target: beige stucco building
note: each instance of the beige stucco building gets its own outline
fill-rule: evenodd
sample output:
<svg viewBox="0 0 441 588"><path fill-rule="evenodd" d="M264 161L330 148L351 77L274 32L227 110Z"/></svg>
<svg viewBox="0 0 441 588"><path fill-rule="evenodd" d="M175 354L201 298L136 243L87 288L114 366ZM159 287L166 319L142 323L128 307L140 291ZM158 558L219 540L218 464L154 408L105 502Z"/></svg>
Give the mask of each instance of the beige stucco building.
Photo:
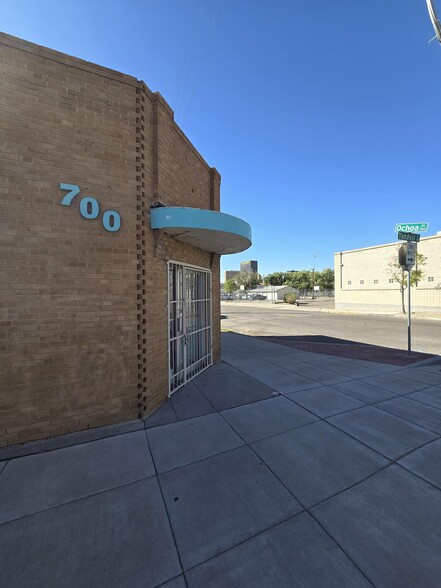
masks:
<svg viewBox="0 0 441 588"><path fill-rule="evenodd" d="M371 311L384 311L397 312L401 311L401 294L399 284L392 278L388 265L398 258L398 249L403 241L359 249L334 253L335 285L335 308L340 309L349 309ZM423 270L423 277L416 287L412 287L412 311L419 312L441 312L441 231L433 236L422 238L418 244L418 253L422 254L427 258ZM405 297L407 307L407 293Z"/></svg>

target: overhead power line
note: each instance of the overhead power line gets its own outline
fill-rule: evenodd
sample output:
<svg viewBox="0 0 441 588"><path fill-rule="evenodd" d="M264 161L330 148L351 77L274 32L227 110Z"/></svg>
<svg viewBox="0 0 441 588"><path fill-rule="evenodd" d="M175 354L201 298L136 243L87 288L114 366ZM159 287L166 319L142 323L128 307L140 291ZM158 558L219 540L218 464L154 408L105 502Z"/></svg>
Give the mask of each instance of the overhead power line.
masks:
<svg viewBox="0 0 441 588"><path fill-rule="evenodd" d="M180 101L176 106L177 108L177 118L179 118L182 108L183 108L186 91L189 83L191 71L194 63L198 48L198 42L202 27L203 19L203 10L200 10L200 14L197 23L196 33L194 36L194 41L193 45L190 49L189 54L189 60L187 68L187 73L186 77L184 71L184 75L185 78L183 83ZM190 40L192 39L194 31L190 30Z"/></svg>
<svg viewBox="0 0 441 588"><path fill-rule="evenodd" d="M185 123L194 94L196 87L198 81L200 77L205 60L208 49L215 25L217 17L220 7L220 0L219 2L211 24L210 30L204 50L200 64L199 69L195 78L191 93L183 119L182 124L186 124Z"/></svg>
<svg viewBox="0 0 441 588"><path fill-rule="evenodd" d="M187 32L181 68L179 70L176 78L175 99L173 106L175 113L175 119L181 125L185 123L195 94L196 88L199 83L220 8L220 4L221 0L217 0L217 5L213 14L205 0L194 0L191 18L188 22Z"/></svg>
<svg viewBox="0 0 441 588"><path fill-rule="evenodd" d="M182 65L178 72L176 79L174 109L176 111L178 107L178 101L180 97L181 91L185 77L186 67L190 49L190 45L193 35L193 30L196 14L196 7L199 0L194 0L192 14L187 31L187 42L183 54L183 58Z"/></svg>

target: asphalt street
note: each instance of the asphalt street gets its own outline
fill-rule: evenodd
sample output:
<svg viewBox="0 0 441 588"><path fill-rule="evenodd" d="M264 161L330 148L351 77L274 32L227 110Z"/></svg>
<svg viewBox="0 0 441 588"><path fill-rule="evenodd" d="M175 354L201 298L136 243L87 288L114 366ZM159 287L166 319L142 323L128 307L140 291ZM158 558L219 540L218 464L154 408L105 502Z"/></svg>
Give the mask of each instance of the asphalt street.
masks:
<svg viewBox="0 0 441 588"><path fill-rule="evenodd" d="M221 306L222 319L221 324L222 329L250 335L263 336L295 336L308 340L312 337L328 337L347 342L364 343L398 349L407 349L407 315L400 316L343 314L301 310L294 306L238 303L225 302ZM441 354L441 320L412 317L412 350L436 354Z"/></svg>

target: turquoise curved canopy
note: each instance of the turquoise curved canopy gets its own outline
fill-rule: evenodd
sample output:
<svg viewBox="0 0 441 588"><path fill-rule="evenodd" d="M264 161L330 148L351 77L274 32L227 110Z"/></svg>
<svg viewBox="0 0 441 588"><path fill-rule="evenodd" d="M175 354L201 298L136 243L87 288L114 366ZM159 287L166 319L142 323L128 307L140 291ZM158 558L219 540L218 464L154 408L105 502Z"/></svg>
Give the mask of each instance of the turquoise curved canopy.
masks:
<svg viewBox="0 0 441 588"><path fill-rule="evenodd" d="M210 210L180 207L159 207L150 209L150 223L152 229L162 229L177 239L203 250L220 254L227 254L238 253L245 250L251 246L251 226L241 219L228 214Z"/></svg>

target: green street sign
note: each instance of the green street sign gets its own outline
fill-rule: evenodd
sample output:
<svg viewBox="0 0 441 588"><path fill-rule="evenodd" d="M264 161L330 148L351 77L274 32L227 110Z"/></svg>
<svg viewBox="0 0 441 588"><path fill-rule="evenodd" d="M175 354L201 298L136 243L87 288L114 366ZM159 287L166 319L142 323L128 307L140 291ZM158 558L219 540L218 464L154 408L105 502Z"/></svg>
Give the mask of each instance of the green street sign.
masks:
<svg viewBox="0 0 441 588"><path fill-rule="evenodd" d="M420 240L420 236L419 234L406 232L398 231L398 238L399 240L403 240L411 242L419 242Z"/></svg>
<svg viewBox="0 0 441 588"><path fill-rule="evenodd" d="M428 222L423 222L425 223L404 223L396 224L395 227L395 232L407 232L412 233L427 232L428 228Z"/></svg>

